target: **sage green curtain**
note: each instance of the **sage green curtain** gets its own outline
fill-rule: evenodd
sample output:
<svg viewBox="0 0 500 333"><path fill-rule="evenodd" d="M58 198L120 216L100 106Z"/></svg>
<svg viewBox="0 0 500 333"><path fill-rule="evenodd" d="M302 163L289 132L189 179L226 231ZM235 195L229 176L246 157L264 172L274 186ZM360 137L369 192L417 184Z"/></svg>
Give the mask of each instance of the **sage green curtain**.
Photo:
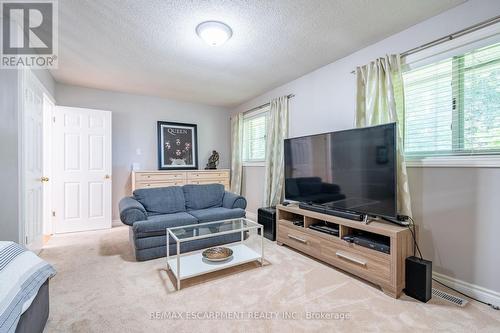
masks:
<svg viewBox="0 0 500 333"><path fill-rule="evenodd" d="M231 192L238 194L241 194L242 180L242 163L243 129L243 116L242 112L232 116L231 119L231 180L230 184Z"/></svg>
<svg viewBox="0 0 500 333"><path fill-rule="evenodd" d="M266 162L264 194L263 204L265 207L278 205L282 200L284 195L284 140L288 135L288 96L282 96L271 101L267 128L266 143Z"/></svg>
<svg viewBox="0 0 500 333"><path fill-rule="evenodd" d="M388 55L356 69L357 87L356 117L355 122L357 127L362 127L378 125L386 123L395 122L398 124L397 143L397 179L398 213L410 216L412 216L411 207L411 199L409 189L407 171L404 157L403 136L404 94L402 81L401 62L401 57L398 55Z"/></svg>

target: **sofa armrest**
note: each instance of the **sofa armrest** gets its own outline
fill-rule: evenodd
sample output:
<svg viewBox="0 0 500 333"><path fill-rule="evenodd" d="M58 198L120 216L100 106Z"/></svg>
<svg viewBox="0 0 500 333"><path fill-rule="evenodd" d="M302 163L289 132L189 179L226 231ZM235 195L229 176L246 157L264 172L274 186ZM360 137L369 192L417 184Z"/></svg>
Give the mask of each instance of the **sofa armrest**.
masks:
<svg viewBox="0 0 500 333"><path fill-rule="evenodd" d="M338 185L334 184L326 183L322 183L322 188L324 192L333 193L338 193L340 192L340 188Z"/></svg>
<svg viewBox="0 0 500 333"><path fill-rule="evenodd" d="M131 197L126 197L120 200L119 205L120 218L123 223L132 226L134 222L138 221L147 220L147 212L142 204L133 198Z"/></svg>
<svg viewBox="0 0 500 333"><path fill-rule="evenodd" d="M246 199L242 196L231 192L225 191L223 198L223 207L226 208L232 209L237 208L245 209L247 205L247 203Z"/></svg>

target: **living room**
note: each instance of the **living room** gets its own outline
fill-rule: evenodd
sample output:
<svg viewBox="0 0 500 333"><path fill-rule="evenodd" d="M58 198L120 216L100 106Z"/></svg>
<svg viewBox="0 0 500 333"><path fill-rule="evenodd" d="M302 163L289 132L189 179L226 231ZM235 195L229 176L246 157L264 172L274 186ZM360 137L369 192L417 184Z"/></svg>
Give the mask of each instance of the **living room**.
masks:
<svg viewBox="0 0 500 333"><path fill-rule="evenodd" d="M500 195L499 149L500 127L500 2L493 0L471 0L281 1L40 1L41 5L30 7L31 1L2 1L2 66L0 70L3 198L0 202L0 332L188 331L498 331L500 327L500 296L496 210ZM365 150L376 149L376 167L368 166ZM370 204L358 204L361 197Z"/></svg>

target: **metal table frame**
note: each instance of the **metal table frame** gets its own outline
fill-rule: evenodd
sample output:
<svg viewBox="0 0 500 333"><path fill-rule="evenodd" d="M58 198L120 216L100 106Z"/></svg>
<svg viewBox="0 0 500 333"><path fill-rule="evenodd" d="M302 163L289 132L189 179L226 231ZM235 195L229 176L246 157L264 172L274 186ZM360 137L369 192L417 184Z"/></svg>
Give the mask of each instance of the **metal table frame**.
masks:
<svg viewBox="0 0 500 333"><path fill-rule="evenodd" d="M189 225L167 228L166 229L166 250L167 270L172 270L169 263L170 253L170 236L176 241L176 270L175 275L177 282L177 290L180 290L180 284L181 280L180 273L181 256L200 251L200 250L185 253L181 255L180 248L181 243L189 241L196 240L234 233L241 232L241 243L245 242L244 235L245 231L249 231L255 229L260 230L261 242L261 251L259 261L262 267L264 260L264 231L262 225L246 218L238 218L234 219L230 219ZM204 227L224 222L233 221L238 221L240 220L245 220L245 222L250 224L248 226L231 230L211 233L202 235L179 239L172 231L174 230L195 227ZM189 276L189 278L238 265L246 263L247 262L238 262L233 265L226 265L223 267L205 271L195 275Z"/></svg>

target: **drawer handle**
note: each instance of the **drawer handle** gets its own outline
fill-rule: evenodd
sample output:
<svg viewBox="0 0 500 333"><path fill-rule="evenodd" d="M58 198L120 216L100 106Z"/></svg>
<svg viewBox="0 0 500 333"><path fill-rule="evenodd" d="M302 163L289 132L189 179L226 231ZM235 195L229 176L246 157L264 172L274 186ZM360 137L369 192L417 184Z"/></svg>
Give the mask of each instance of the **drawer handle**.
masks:
<svg viewBox="0 0 500 333"><path fill-rule="evenodd" d="M301 238L288 234L288 238L289 238L296 241L303 243L303 244L307 244L307 240L305 240Z"/></svg>
<svg viewBox="0 0 500 333"><path fill-rule="evenodd" d="M360 265L362 266L366 266L366 262L349 256L341 252L336 252L336 255L339 257L347 260Z"/></svg>

